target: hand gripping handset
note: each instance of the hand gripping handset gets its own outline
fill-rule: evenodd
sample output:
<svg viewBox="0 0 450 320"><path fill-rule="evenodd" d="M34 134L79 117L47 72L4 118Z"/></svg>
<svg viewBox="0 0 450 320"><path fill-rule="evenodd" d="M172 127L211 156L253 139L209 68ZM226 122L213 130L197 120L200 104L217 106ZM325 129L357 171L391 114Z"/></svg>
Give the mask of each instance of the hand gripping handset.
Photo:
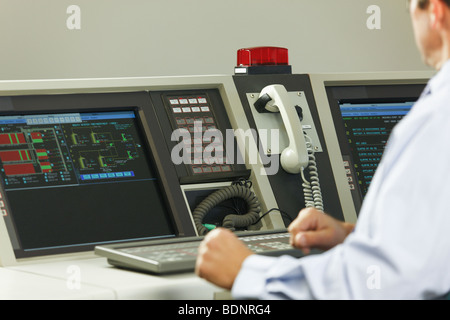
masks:
<svg viewBox="0 0 450 320"><path fill-rule="evenodd" d="M290 105L288 92L283 85L269 85L262 90L259 96L265 102L265 109L270 112L280 112L286 131L289 141L288 147L283 150L281 156L281 164L284 170L295 175L299 173L308 166L308 153L301 123L297 113L294 107Z"/></svg>

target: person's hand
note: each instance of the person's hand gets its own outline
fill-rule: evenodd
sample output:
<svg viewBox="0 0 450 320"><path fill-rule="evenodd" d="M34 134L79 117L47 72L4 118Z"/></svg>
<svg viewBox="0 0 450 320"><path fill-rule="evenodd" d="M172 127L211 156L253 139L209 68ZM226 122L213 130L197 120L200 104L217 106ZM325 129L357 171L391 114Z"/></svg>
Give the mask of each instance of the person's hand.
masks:
<svg viewBox="0 0 450 320"><path fill-rule="evenodd" d="M327 250L344 241L348 234L353 230L354 226L353 224L342 222L314 208L308 208L301 210L298 216L290 225L288 229L291 235L290 241L293 246L304 251L305 254L309 253L311 248L317 248L323 250Z"/></svg>
<svg viewBox="0 0 450 320"><path fill-rule="evenodd" d="M198 276L207 280L218 286L227 289L231 289L236 278L241 268L243 261L249 256L254 253L229 230L223 228L219 228L213 230L207 234L205 238L200 245L196 265L195 271Z"/></svg>

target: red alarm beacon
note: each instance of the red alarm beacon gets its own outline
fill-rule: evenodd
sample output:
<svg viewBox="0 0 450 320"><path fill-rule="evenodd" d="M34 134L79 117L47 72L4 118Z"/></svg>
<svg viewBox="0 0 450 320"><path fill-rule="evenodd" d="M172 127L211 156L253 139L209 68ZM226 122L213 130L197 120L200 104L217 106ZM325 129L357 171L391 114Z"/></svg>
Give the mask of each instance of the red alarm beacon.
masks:
<svg viewBox="0 0 450 320"><path fill-rule="evenodd" d="M237 50L237 65L235 68L235 74L291 74L292 70L288 60L288 49L279 47L254 47L252 48L245 48Z"/></svg>

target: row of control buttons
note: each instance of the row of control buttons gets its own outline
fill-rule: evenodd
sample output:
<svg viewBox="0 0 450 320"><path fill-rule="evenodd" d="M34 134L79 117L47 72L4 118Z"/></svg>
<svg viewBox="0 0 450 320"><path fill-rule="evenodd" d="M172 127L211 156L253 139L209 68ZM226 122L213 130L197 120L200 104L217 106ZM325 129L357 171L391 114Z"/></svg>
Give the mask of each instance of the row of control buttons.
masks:
<svg viewBox="0 0 450 320"><path fill-rule="evenodd" d="M189 125L193 125L196 123L194 122L207 123L214 123L214 119L212 117L208 116L204 117L202 117L190 118L189 117L183 118L177 117L176 120L177 124L180 125L185 125L185 124Z"/></svg>
<svg viewBox="0 0 450 320"><path fill-rule="evenodd" d="M231 166L229 165L216 165L212 166L195 166L192 168L193 172L197 174L202 173L209 173L226 172L230 172L231 170Z"/></svg>
<svg viewBox="0 0 450 320"><path fill-rule="evenodd" d="M197 132L204 132L208 130L213 130L217 128L213 125L201 126L190 126L184 127L186 126L179 125L178 128L181 129L185 129L192 133Z"/></svg>
<svg viewBox="0 0 450 320"><path fill-rule="evenodd" d="M172 105L176 105L195 104L205 104L207 103L207 99L205 97L201 97L195 98L191 97L189 98L173 98L169 99L170 104Z"/></svg>
<svg viewBox="0 0 450 320"><path fill-rule="evenodd" d="M350 161L343 161L346 174L350 189L351 190L355 190L355 186L354 184L353 177L351 169L349 162Z"/></svg>
<svg viewBox="0 0 450 320"><path fill-rule="evenodd" d="M2 193L0 193L0 211L2 215L2 216L6 216L8 215L8 211L7 213L5 202L4 202Z"/></svg>
<svg viewBox="0 0 450 320"><path fill-rule="evenodd" d="M195 106L191 106L193 107L176 107L171 110L175 113L191 113L206 112L210 112L210 110L208 106L199 107Z"/></svg>

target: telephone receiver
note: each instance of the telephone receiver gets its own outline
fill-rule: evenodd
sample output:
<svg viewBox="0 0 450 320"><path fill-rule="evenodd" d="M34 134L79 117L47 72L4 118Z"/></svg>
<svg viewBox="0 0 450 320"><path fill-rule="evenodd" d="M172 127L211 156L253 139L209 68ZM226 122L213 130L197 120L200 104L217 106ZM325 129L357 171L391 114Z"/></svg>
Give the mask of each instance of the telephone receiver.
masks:
<svg viewBox="0 0 450 320"><path fill-rule="evenodd" d="M281 153L280 161L283 169L287 172L293 174L301 174L303 184L302 184L306 207L314 207L322 212L324 208L318 174L314 153L312 149L311 143L309 143L310 148L308 150L308 145L305 139L305 134L295 106L290 101L289 94L284 86L275 84L264 87L260 93L258 100L253 104L259 113L266 112L280 113L284 124L289 141L288 146ZM309 169L310 182L307 180L304 174L305 168Z"/></svg>
<svg viewBox="0 0 450 320"><path fill-rule="evenodd" d="M284 124L289 141L288 147L287 147L282 151L280 161L283 169L289 173L293 174L297 174L307 167L309 161L306 143L300 119L295 109L290 102L290 98L286 89L283 85L278 85L277 84L267 86L260 92L259 97L255 104L256 109L260 112L269 112L280 113Z"/></svg>

